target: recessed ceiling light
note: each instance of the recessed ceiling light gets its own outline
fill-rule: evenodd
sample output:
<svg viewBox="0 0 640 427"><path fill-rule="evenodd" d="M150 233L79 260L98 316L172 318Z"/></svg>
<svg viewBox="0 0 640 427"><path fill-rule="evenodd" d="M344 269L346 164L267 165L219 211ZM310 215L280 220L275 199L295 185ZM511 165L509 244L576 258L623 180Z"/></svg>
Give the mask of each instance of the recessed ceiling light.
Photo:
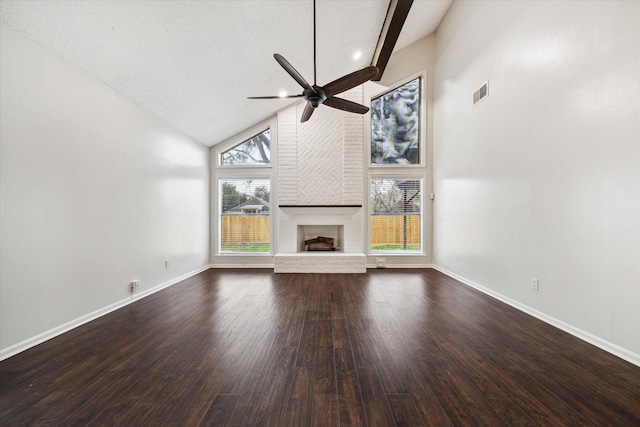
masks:
<svg viewBox="0 0 640 427"><path fill-rule="evenodd" d="M360 59L362 55L362 52L360 51L356 51L353 56L353 59L356 60Z"/></svg>
<svg viewBox="0 0 640 427"><path fill-rule="evenodd" d="M287 96L287 92L283 90L284 91L280 91L278 96L281 98L285 98Z"/></svg>

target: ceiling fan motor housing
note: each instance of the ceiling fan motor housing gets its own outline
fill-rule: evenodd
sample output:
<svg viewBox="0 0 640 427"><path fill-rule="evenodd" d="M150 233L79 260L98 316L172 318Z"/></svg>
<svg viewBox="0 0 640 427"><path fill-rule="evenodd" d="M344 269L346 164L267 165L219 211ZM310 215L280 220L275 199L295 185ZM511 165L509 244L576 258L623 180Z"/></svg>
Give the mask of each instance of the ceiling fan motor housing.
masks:
<svg viewBox="0 0 640 427"><path fill-rule="evenodd" d="M313 108L317 108L320 105L327 99L327 95L324 90L320 87L314 84L313 90L305 89L303 93L305 100L311 104Z"/></svg>

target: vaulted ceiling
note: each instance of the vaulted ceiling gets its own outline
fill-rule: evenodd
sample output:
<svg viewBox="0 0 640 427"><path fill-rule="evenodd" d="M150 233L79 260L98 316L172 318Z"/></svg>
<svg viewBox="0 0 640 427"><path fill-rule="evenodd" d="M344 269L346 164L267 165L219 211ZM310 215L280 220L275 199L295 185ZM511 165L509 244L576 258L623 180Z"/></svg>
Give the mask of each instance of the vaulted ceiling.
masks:
<svg viewBox="0 0 640 427"><path fill-rule="evenodd" d="M273 58L273 53L281 53L309 82L313 81L313 12L311 0L138 1L128 0L17 1L1 0L0 15L2 22L37 42L54 54L79 67L125 97L137 103L203 144L211 146L269 117L295 100L246 100L247 96L276 95L283 91L292 94L301 93L301 89ZM317 83L321 85L370 64L389 5L389 0L317 0ZM400 49L433 32L446 12L452 0L415 0L395 48ZM358 59L353 59L356 52L362 53Z"/></svg>

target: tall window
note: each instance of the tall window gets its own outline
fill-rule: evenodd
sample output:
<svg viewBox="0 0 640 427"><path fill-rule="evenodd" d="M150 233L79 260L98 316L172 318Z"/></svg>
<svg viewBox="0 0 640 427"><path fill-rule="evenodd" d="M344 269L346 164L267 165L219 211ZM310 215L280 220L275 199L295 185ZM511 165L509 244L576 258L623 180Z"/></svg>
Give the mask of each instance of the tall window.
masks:
<svg viewBox="0 0 640 427"><path fill-rule="evenodd" d="M266 178L234 177L234 178L219 178L219 253L270 253L270 179Z"/></svg>
<svg viewBox="0 0 640 427"><path fill-rule="evenodd" d="M421 78L418 77L371 100L371 124L372 128L371 141L371 165L397 165L420 164L420 130Z"/></svg>
<svg viewBox="0 0 640 427"><path fill-rule="evenodd" d="M260 133L228 150L221 153L220 161L221 165L266 165L270 164L270 128Z"/></svg>
<svg viewBox="0 0 640 427"><path fill-rule="evenodd" d="M388 252L404 253L413 252L421 252L422 194L422 179L418 177L405 179L387 178L371 178L370 211L370 249L371 253Z"/></svg>
<svg viewBox="0 0 640 427"><path fill-rule="evenodd" d="M427 168L424 162L424 143L421 139L424 133L421 123L424 119L422 75L406 80L390 90L371 98L371 145L369 171L370 175L369 216L369 253L391 255L420 255L424 253L423 240L423 187L426 177Z"/></svg>

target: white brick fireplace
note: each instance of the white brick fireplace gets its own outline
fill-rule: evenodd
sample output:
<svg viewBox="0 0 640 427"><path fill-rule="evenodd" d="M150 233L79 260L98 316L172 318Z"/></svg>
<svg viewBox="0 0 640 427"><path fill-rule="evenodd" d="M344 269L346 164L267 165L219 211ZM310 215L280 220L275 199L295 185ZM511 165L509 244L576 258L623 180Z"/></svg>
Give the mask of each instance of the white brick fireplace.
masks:
<svg viewBox="0 0 640 427"><path fill-rule="evenodd" d="M363 250L363 239L364 221L362 205L363 201L363 119L361 115L349 113L323 106L315 110L311 119L303 124L299 122L305 103L300 103L278 113L278 252L274 257L274 272L279 273L311 272L316 273L364 273L366 269L366 257ZM310 236L317 233L323 233L338 240L339 250L318 252L301 252L306 233ZM355 102L362 103L362 88L358 87L340 95Z"/></svg>
<svg viewBox="0 0 640 427"><path fill-rule="evenodd" d="M281 207L279 213L278 241L279 251L274 257L274 272L279 273L364 273L366 269L366 257L363 252L363 246L362 207L357 206L313 206ZM336 238L339 249L335 251L321 252L304 252L304 239L319 236Z"/></svg>

